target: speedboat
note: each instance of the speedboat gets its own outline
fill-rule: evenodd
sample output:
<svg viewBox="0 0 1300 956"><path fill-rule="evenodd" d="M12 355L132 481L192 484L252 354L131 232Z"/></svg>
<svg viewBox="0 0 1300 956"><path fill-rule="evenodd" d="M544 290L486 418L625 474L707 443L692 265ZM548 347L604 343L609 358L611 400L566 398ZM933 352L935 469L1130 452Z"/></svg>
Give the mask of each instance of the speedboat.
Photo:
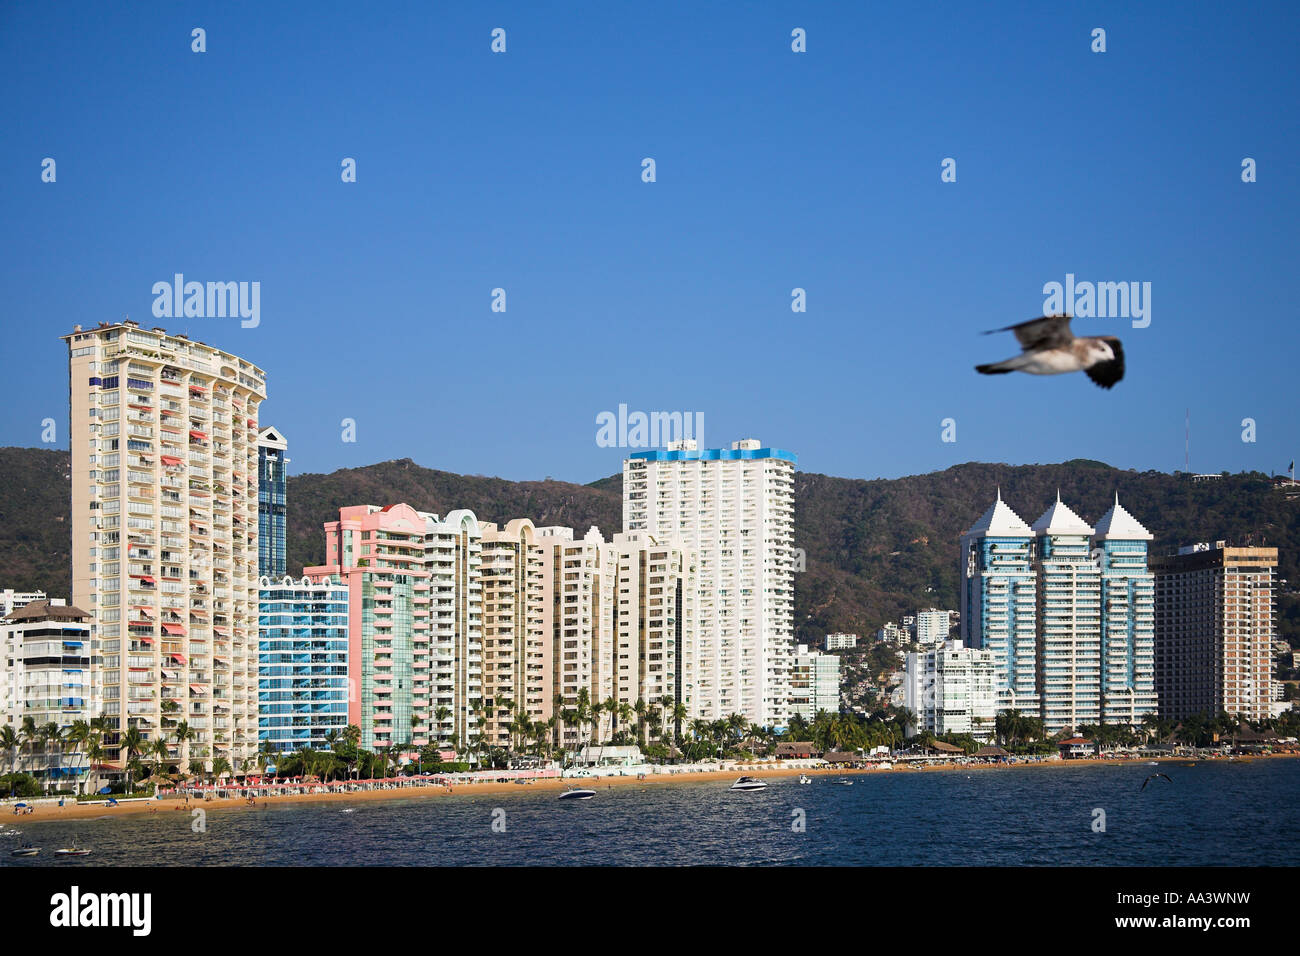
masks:
<svg viewBox="0 0 1300 956"><path fill-rule="evenodd" d="M82 857L90 854L91 850L87 848L80 848L75 846L68 848L59 848L54 851L55 855L66 856L71 856Z"/></svg>
<svg viewBox="0 0 1300 956"><path fill-rule="evenodd" d="M759 779L746 776L741 776L729 789L733 791L757 791L766 789L767 783Z"/></svg>
<svg viewBox="0 0 1300 956"><path fill-rule="evenodd" d="M21 846L12 850L11 855L17 857L26 857L35 856L40 852L40 848L32 846L30 843L26 843Z"/></svg>
<svg viewBox="0 0 1300 956"><path fill-rule="evenodd" d="M558 799L565 800L585 800L592 799L596 794L596 790L573 787L566 790L560 794Z"/></svg>
<svg viewBox="0 0 1300 956"><path fill-rule="evenodd" d="M837 781L838 784L848 786L853 786L853 781L846 779L842 778Z"/></svg>

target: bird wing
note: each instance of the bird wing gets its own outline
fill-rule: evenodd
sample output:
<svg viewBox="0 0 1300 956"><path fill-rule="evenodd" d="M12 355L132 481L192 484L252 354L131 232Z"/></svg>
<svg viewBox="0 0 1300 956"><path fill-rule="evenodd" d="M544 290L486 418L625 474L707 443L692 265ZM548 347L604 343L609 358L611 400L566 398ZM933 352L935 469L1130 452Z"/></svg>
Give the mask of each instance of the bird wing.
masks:
<svg viewBox="0 0 1300 956"><path fill-rule="evenodd" d="M1125 370L1125 363L1124 354L1119 339L1107 336L1103 338L1110 345L1115 357L1112 361L1097 362L1085 369L1086 373L1091 380L1102 388L1109 389L1123 378Z"/></svg>
<svg viewBox="0 0 1300 956"><path fill-rule="evenodd" d="M1068 346L1075 338L1070 328L1070 315L1053 315L1039 317L1014 325L989 331L984 334L1005 331L1013 331L1023 351Z"/></svg>
<svg viewBox="0 0 1300 956"><path fill-rule="evenodd" d="M1144 791L1151 778L1149 777L1144 780L1142 785L1140 789L1140 792Z"/></svg>

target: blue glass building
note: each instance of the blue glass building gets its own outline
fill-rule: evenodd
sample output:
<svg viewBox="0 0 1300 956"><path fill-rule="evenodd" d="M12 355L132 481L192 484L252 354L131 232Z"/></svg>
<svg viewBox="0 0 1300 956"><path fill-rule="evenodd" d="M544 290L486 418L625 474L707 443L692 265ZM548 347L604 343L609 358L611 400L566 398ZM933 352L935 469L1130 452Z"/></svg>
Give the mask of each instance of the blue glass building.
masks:
<svg viewBox="0 0 1300 956"><path fill-rule="evenodd" d="M258 453L259 575L278 580L286 574L286 530L287 442L275 428L268 427L259 434Z"/></svg>
<svg viewBox="0 0 1300 956"><path fill-rule="evenodd" d="M996 501L960 539L962 565L960 583L961 640L965 646L993 652L996 670L998 711L1017 710L1026 717L1039 717L1037 642L1037 585L1034 567L1034 535L1030 527L1003 502L999 492Z"/></svg>
<svg viewBox="0 0 1300 956"><path fill-rule="evenodd" d="M306 747L317 750L330 749L326 737L332 730L341 735L348 721L348 622L349 600L347 587L325 581L320 583L286 578L277 583L263 576L259 599L258 693L258 732L259 750L268 742L275 752L290 752Z"/></svg>

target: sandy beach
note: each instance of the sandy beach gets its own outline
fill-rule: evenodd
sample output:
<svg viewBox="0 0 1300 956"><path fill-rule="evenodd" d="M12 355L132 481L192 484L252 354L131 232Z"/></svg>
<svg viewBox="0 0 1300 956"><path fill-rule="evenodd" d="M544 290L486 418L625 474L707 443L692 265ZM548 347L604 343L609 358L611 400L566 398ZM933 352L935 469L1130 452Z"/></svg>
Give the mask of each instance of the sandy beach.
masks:
<svg viewBox="0 0 1300 956"><path fill-rule="evenodd" d="M703 782L731 783L740 774L767 779L795 777L803 773L813 777L841 777L926 772L1031 770L1086 765L1145 765L1150 759L1106 759L1052 760L1007 764L974 762L912 767L841 769L737 764L718 770L647 773L642 780L635 775L565 778L539 778L528 784L487 780L459 783L453 786L433 785L332 793L310 793L258 797L251 805L245 798L168 798L124 802L111 808L102 803L37 803L27 800L34 812L14 815L11 800L0 804L0 823L7 828L53 820L106 819L126 815L183 813L199 807L209 812L261 809L272 805L326 803L350 804L386 800L405 800L454 796L474 796L525 791L558 791L574 785L598 790L626 787L644 788ZM1166 767L1195 762L1228 762L1228 758L1192 758L1183 756L1157 758L1157 762ZM1290 754L1233 757L1233 763L1298 756Z"/></svg>

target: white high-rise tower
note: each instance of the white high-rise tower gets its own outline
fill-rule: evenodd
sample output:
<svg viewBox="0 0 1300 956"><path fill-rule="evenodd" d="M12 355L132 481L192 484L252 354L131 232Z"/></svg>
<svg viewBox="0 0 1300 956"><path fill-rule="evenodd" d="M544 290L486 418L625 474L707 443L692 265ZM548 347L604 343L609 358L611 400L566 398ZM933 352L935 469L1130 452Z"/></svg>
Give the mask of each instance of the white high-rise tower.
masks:
<svg viewBox="0 0 1300 956"><path fill-rule="evenodd" d="M623 518L625 531L680 536L687 547L698 553L698 597L691 697L683 702L692 718L718 719L737 713L764 725L786 726L789 714L791 665L793 654L793 475L797 457L788 451L764 447L756 440L735 441L730 449L697 450L694 440L671 443L668 449L634 453L624 464Z"/></svg>

